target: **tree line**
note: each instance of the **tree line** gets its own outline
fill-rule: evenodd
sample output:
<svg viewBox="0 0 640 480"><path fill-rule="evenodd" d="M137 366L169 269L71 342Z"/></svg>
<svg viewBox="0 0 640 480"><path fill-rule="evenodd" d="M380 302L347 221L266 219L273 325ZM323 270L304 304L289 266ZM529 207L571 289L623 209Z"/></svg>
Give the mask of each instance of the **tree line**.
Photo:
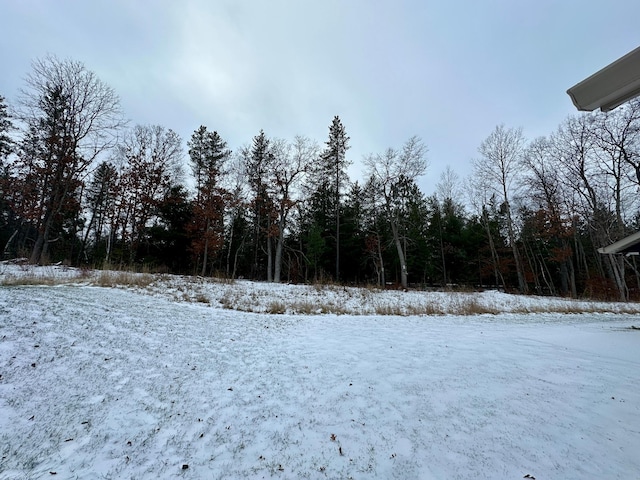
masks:
<svg viewBox="0 0 640 480"><path fill-rule="evenodd" d="M427 195L418 187L418 179L428 171L427 148L420 137L411 137L402 145L363 157L364 181L353 181L348 177L350 139L339 116L333 117L324 143L300 135L288 140L270 137L262 129L247 144L232 150L218 132L200 125L185 144L175 131L160 125L126 125L116 93L81 63L49 56L34 62L18 100L10 106L0 95L0 245L4 258L22 257L34 264L56 262L90 266L143 267L175 273L286 282L333 282L395 286L495 288L528 293L627 300L639 296L640 278L635 257L598 255L597 249L638 230L640 174L640 101L633 101L611 112L570 116L550 135L526 141L521 129L498 125L479 147L470 177L462 178L449 166L441 176L434 193Z"/></svg>

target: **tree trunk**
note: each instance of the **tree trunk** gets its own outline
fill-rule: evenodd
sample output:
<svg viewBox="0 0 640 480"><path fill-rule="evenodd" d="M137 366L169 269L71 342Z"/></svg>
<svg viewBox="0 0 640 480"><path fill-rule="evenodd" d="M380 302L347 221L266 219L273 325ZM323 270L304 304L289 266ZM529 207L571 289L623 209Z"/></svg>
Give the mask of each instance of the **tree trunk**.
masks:
<svg viewBox="0 0 640 480"><path fill-rule="evenodd" d="M522 242L523 244L524 256L529 266L530 271L533 273L534 291L538 294L542 293L542 288L539 277L542 276L544 281L543 259L541 254L539 264L535 253L532 247L527 239L523 239ZM538 265L540 265L540 272L538 269Z"/></svg>
<svg viewBox="0 0 640 480"><path fill-rule="evenodd" d="M337 282L339 281L340 265L340 225L339 204L336 208L336 250L335 281ZM339 197L337 197L335 201L339 202Z"/></svg>
<svg viewBox="0 0 640 480"><path fill-rule="evenodd" d="M544 258L540 254L540 264L541 272L543 279L549 290L549 292L552 296L556 296L557 294L555 286L553 282L552 277Z"/></svg>
<svg viewBox="0 0 640 480"><path fill-rule="evenodd" d="M273 282L273 256L272 237L267 232L267 282Z"/></svg>
<svg viewBox="0 0 640 480"><path fill-rule="evenodd" d="M287 220L287 212L282 209L279 214L278 225L278 234L276 238L275 264L274 281L275 283L279 283L281 280L281 275L283 259L284 237L285 228Z"/></svg>
<svg viewBox="0 0 640 480"><path fill-rule="evenodd" d="M485 209L483 207L483 216L484 224L488 239L494 271L494 275L496 286L502 285L503 289L505 285L503 278L499 268L498 257L497 253L491 232L490 226L487 214Z"/></svg>
<svg viewBox="0 0 640 480"><path fill-rule="evenodd" d="M17 228L7 241L3 250L3 258L5 259L8 257L9 253L9 249L10 245L13 240L17 235L19 231Z"/></svg>
<svg viewBox="0 0 640 480"><path fill-rule="evenodd" d="M234 233L235 229L234 227L235 223L235 219L233 217L230 223L230 229L228 243L229 244L226 257L226 274L228 278L230 275L230 266L231 250L233 245Z"/></svg>
<svg viewBox="0 0 640 480"><path fill-rule="evenodd" d="M53 222L53 215L50 209L48 209L43 222L45 228L39 229L37 238L31 254L30 263L35 264L39 264L47 253L47 245L50 234L50 229Z"/></svg>
<svg viewBox="0 0 640 480"><path fill-rule="evenodd" d="M528 287L524 275L522 261L517 246L513 226L513 222L511 217L510 206L506 196L506 190L505 193L505 201L507 217L507 229L515 263L518 282L520 292L524 294L528 293Z"/></svg>
<svg viewBox="0 0 640 480"><path fill-rule="evenodd" d="M275 263L274 276L274 283L280 283L281 279L282 262L282 258L284 238L282 230L279 235L276 239Z"/></svg>
<svg viewBox="0 0 640 480"><path fill-rule="evenodd" d="M104 264L109 265L111 260L112 238L113 240L114 233L114 229L112 225L110 225L109 229L109 233L107 237L106 248Z"/></svg>
<svg viewBox="0 0 640 480"><path fill-rule="evenodd" d="M66 192L66 186L62 186L64 189L60 192L60 186L55 186L53 190L47 199L45 209L45 215L40 229L38 229L38 236L31 255L30 263L39 264L48 253L48 243L55 216L59 213L62 207L62 200ZM62 172L56 172L56 179L62 178ZM62 180L58 180L60 183Z"/></svg>
<svg viewBox="0 0 640 480"><path fill-rule="evenodd" d="M571 292L572 298L577 298L577 289L576 284L575 269L573 263L573 262L570 258L568 262L569 274L570 284L571 288Z"/></svg>
<svg viewBox="0 0 640 480"><path fill-rule="evenodd" d="M234 260L232 276L231 278L234 279L236 278L237 267L238 259L240 253L244 245L245 241L245 237L243 237L241 242L239 246L234 255Z"/></svg>
<svg viewBox="0 0 640 480"><path fill-rule="evenodd" d="M399 236L397 224L395 222L391 222L392 231L400 264L401 270L401 284L402 288L406 290L408 287L408 278L405 256L400 238Z"/></svg>
<svg viewBox="0 0 640 480"><path fill-rule="evenodd" d="M628 287L626 283L625 276L625 270L623 260L623 258L617 258L613 255L609 255L608 258L609 259L608 266L610 267L612 276L616 284L617 290L618 288L619 299L624 302L628 301L629 297L629 292Z"/></svg>
<svg viewBox="0 0 640 480"><path fill-rule="evenodd" d="M386 280L384 263L382 253L380 238L378 236L377 247L377 251L380 264L380 287L384 289L386 284Z"/></svg>
<svg viewBox="0 0 640 480"><path fill-rule="evenodd" d="M83 237L81 244L80 250L78 256L78 263L82 262L82 258L84 255L85 261L89 261L86 254L86 247L88 240L89 235L95 221L96 217L96 213L95 208L92 212L88 226L86 227L86 231ZM96 241L97 243L97 238Z"/></svg>
<svg viewBox="0 0 640 480"><path fill-rule="evenodd" d="M206 238L205 241L203 256L203 262L201 271L201 275L203 278L206 274L206 270L208 262L208 238Z"/></svg>
<svg viewBox="0 0 640 480"><path fill-rule="evenodd" d="M442 262L443 280L443 287L447 286L448 280L447 276L446 261L443 235L442 222L442 217L441 213L438 214L439 234L439 239L441 258Z"/></svg>
<svg viewBox="0 0 640 480"><path fill-rule="evenodd" d="M260 207L257 205L255 213L255 223L253 235L254 235L253 254L253 259L251 275L253 279L257 278L259 270L258 269L259 264L258 257L259 259L260 241L261 218L260 211Z"/></svg>

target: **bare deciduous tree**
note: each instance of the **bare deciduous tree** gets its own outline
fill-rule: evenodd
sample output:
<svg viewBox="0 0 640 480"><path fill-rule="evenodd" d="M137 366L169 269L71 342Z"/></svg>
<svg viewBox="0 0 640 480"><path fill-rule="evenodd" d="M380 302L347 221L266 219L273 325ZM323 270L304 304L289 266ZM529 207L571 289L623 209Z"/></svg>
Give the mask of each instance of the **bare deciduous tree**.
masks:
<svg viewBox="0 0 640 480"><path fill-rule="evenodd" d="M461 182L460 177L449 164L441 174L436 189L438 199L442 202L448 199L454 201L458 201L461 196Z"/></svg>
<svg viewBox="0 0 640 480"><path fill-rule="evenodd" d="M296 136L292 144L277 140L272 143L273 161L272 177L269 182L269 189L273 192L272 196L276 212L276 225L277 229L273 281L280 282L282 269L284 241L290 212L301 199L295 195L301 193L295 191L303 177L309 170L319 154L319 147L314 141L302 136Z"/></svg>
<svg viewBox="0 0 640 480"><path fill-rule="evenodd" d="M481 144L478 150L482 158L473 161L474 176L482 179L488 187L492 189L501 198L506 215L508 239L512 249L520 291L526 293L528 289L521 260L516 241L516 233L512 216L510 200L518 173L525 142L521 129L505 128L504 125L499 125L494 130Z"/></svg>
<svg viewBox="0 0 640 480"><path fill-rule="evenodd" d="M68 60L60 60L53 56L48 56L43 59L34 61L31 72L26 79L27 89L23 90L19 102L18 117L29 129L29 136L16 165L18 174L32 174L31 182L22 186L31 189L30 194L38 206L30 210L26 216L34 225L38 233L30 258L32 263L40 263L47 255L47 250L55 224L60 224L66 210L77 208L80 180L101 153L114 145L116 131L123 125L118 98L112 89L102 82L80 62Z"/></svg>
<svg viewBox="0 0 640 480"><path fill-rule="evenodd" d="M559 264L560 274L560 289L562 293L570 292L574 299L577 295L575 273L571 243L571 238L573 234L571 210L567 207L560 174L560 164L556 155L557 150L553 142L545 137L539 137L532 141L525 151L523 158L523 165L525 169L522 179L524 192L523 196L528 199L528 204L538 213L538 217L542 217L542 226L536 233L550 248L551 258L538 258L542 272L548 269L547 263L549 260ZM552 284L548 289L552 293L556 292Z"/></svg>
<svg viewBox="0 0 640 480"><path fill-rule="evenodd" d="M491 258L491 267L493 271L494 281L496 286L505 286L505 282L502 271L495 239L491 226L491 220L489 216L489 207L495 198L495 194L487 179L475 175L471 175L465 183L469 203L475 211L486 234Z"/></svg>
<svg viewBox="0 0 640 480"><path fill-rule="evenodd" d="M400 225L404 211L401 204L407 200L404 195L404 187L413 182L420 176L424 174L428 166L428 162L426 156L427 148L419 137L413 135L404 145L400 151L388 147L384 154L368 155L363 161L368 170L368 174L373 183L378 187L381 203L392 231L393 239L396 248L401 270L401 286L406 289L408 285L408 274L406 260L406 249L403 245L400 233Z"/></svg>

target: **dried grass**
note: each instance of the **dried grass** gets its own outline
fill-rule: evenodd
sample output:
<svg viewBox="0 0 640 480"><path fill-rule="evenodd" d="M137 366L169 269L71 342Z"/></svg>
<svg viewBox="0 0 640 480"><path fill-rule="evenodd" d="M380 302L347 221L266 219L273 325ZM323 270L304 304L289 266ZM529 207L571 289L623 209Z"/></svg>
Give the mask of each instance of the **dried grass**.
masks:
<svg viewBox="0 0 640 480"><path fill-rule="evenodd" d="M389 316L400 316L405 315L405 311L402 307L395 305L376 305L374 310L376 315Z"/></svg>
<svg viewBox="0 0 640 480"><path fill-rule="evenodd" d="M0 279L0 285L5 286L51 286L63 283L61 279L46 275L36 275L32 273L18 276L11 275L7 275Z"/></svg>
<svg viewBox="0 0 640 480"><path fill-rule="evenodd" d="M438 307L435 303L427 303L429 304L413 305L408 305L405 312L409 315L432 316L438 315L442 315L445 313L443 309Z"/></svg>
<svg viewBox="0 0 640 480"><path fill-rule="evenodd" d="M321 312L321 308L319 306L312 303L308 301L302 301L300 302L294 302L290 307L290 311L295 314L303 314L308 315L317 314Z"/></svg>
<svg viewBox="0 0 640 480"><path fill-rule="evenodd" d="M101 271L92 283L97 286L106 287L111 287L124 286L145 288L155 282L158 278L157 276L149 273L136 273L125 271Z"/></svg>
<svg viewBox="0 0 640 480"><path fill-rule="evenodd" d="M193 299L196 303L210 304L210 300L208 296L203 293L197 293Z"/></svg>
<svg viewBox="0 0 640 480"><path fill-rule="evenodd" d="M267 313L272 314L282 314L286 313L286 307L284 303L278 301L274 301L269 304L267 308Z"/></svg>
<svg viewBox="0 0 640 480"><path fill-rule="evenodd" d="M451 314L470 316L470 315L497 314L501 312L494 307L489 306L481 304L476 298L465 298L453 306L453 311L448 313L453 313Z"/></svg>
<svg viewBox="0 0 640 480"><path fill-rule="evenodd" d="M345 308L344 306L331 303L327 304L318 305L318 309L320 309L320 312L326 314L344 315L345 314L357 314L356 312L352 312Z"/></svg>

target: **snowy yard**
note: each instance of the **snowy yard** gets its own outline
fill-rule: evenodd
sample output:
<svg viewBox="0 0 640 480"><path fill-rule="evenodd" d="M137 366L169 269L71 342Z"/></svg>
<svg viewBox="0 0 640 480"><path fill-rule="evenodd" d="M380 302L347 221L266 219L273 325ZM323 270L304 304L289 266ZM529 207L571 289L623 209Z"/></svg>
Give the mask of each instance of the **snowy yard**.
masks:
<svg viewBox="0 0 640 480"><path fill-rule="evenodd" d="M314 315L251 313L228 309L212 298L193 302L176 299L174 293L189 291L170 280L172 287L131 290L80 285L0 286L0 479L47 478L154 479L158 478L403 479L529 478L544 479L638 478L640 468L640 330L639 314L603 314L509 313L494 315L383 316L370 313L364 305L360 315ZM304 290L276 285L273 297L298 295ZM382 292L376 301L401 302L403 297Z"/></svg>

